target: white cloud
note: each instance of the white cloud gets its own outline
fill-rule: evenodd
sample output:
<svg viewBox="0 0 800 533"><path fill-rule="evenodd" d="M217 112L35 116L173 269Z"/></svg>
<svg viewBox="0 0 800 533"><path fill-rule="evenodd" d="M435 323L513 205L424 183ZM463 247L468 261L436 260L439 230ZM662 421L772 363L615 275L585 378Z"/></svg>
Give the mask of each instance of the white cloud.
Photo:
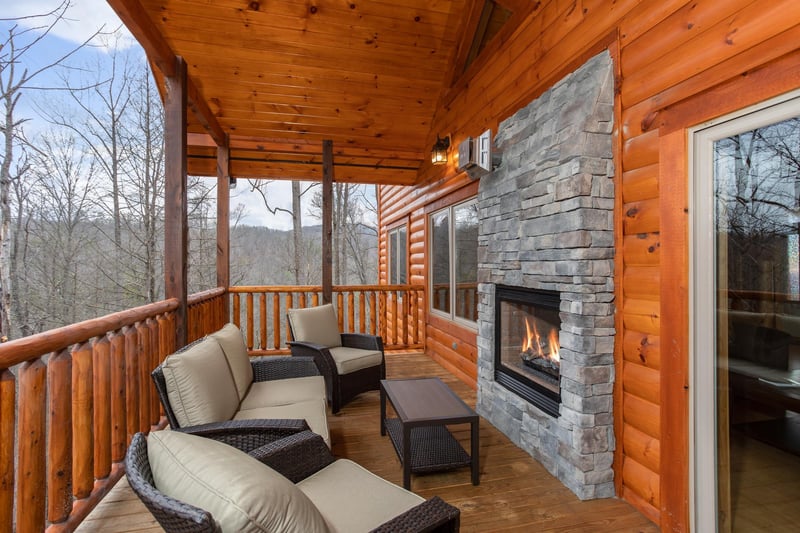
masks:
<svg viewBox="0 0 800 533"><path fill-rule="evenodd" d="M71 4L66 13L65 18L56 25L50 33L72 43L82 43L94 33L102 28L102 32L111 32L120 28L124 36L120 43L123 47L135 45L135 41L105 0L71 0ZM12 0L4 2L0 8L0 19L17 19L17 24L24 28L48 26L55 19L39 16L54 11L62 4L62 0Z"/></svg>

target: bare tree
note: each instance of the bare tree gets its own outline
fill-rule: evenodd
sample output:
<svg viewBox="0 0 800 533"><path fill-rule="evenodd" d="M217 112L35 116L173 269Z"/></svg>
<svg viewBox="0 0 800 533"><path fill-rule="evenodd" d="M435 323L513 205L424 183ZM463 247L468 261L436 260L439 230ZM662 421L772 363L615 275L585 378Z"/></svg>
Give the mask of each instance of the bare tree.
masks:
<svg viewBox="0 0 800 533"><path fill-rule="evenodd" d="M303 196L319 184L314 183L308 184L305 188L300 181L292 181L292 210L287 209L271 204L268 192L268 187L272 180L252 180L247 180L252 191L257 191L260 195L267 210L274 215L280 212L290 215L292 219L292 250L287 254L291 259L291 265L289 269L293 275L295 284L300 285L309 282L308 273L304 259L307 254L304 253L306 247L303 233L301 201Z"/></svg>
<svg viewBox="0 0 800 533"><path fill-rule="evenodd" d="M95 314L94 300L83 290L85 279L92 275L89 263L88 243L95 238L90 224L92 203L90 197L96 173L93 160L85 154L74 136L64 130L44 133L37 141L38 150L33 158L32 171L37 179L33 202L32 236L37 245L35 254L29 253L26 268L36 291L28 290L26 297L31 305L28 323L23 326L25 331L34 332L87 318Z"/></svg>
<svg viewBox="0 0 800 533"><path fill-rule="evenodd" d="M30 70L24 66L27 56L40 47L42 41L64 17L70 5L69 0L63 0L56 8L47 13L11 20L15 22L23 21L34 22L33 27L25 29L16 24L11 27L0 45L0 99L3 116L0 132L3 136L2 160L0 164L0 338L9 336L12 324L11 304L13 291L12 252L10 193L13 181L22 179L21 175L12 174L13 162L16 154L25 143L21 128L25 121L16 115L16 109L22 95L28 90L43 88L36 85L36 80L44 73L63 63L78 50L95 37L97 33L90 36L84 43L56 56L53 60L38 68Z"/></svg>
<svg viewBox="0 0 800 533"><path fill-rule="evenodd" d="M363 284L373 282L377 279L377 227L367 222L371 218L377 220L375 203L366 193L365 186L346 183L334 183L333 200L333 272L334 284L350 284L353 280ZM319 193L314 195L311 204L313 216L321 218L322 199Z"/></svg>

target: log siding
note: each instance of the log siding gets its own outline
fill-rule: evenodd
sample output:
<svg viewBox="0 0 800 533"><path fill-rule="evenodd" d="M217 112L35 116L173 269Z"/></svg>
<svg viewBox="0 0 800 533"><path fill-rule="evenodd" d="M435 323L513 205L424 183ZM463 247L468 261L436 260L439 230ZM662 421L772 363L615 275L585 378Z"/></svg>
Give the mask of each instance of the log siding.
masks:
<svg viewBox="0 0 800 533"><path fill-rule="evenodd" d="M687 128L800 86L800 4L791 0L757 1L670 0L658 1L549 0L541 2L489 58L483 58L442 97L427 144L432 146L436 134L450 133L453 145L490 127L496 134L497 124L538 96L601 48L608 48L615 60L617 72L616 174L617 186L617 250L615 282L617 289L616 477L617 493L667 531L689 531L688 307ZM409 217L409 283L424 285L427 268L425 207L474 182L454 168L452 147L450 162L445 168L423 164L415 188L385 185L380 188L381 253L385 255L385 236L388 222ZM426 350L445 367L474 387L474 332L426 314ZM381 261L381 281L386 281L385 261Z"/></svg>

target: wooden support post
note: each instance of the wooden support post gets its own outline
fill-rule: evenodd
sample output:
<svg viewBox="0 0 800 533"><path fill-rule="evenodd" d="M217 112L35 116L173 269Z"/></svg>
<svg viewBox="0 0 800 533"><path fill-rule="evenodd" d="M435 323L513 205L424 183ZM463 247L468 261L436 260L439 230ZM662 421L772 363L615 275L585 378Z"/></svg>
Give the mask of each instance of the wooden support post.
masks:
<svg viewBox="0 0 800 533"><path fill-rule="evenodd" d="M323 158L322 221L322 278L323 304L331 303L332 299L332 210L332 197L334 176L333 161L333 145L331 140L323 140Z"/></svg>
<svg viewBox="0 0 800 533"><path fill-rule="evenodd" d="M223 287L227 291L230 284L230 182L229 162L230 158L229 140L226 135L224 145L218 146L217 153L217 247L216 257L217 287ZM228 294L222 300L224 322L228 322L230 315Z"/></svg>
<svg viewBox="0 0 800 533"><path fill-rule="evenodd" d="M176 298L180 304L175 312L175 331L176 349L185 346L187 338L187 273L188 237L187 192L187 73L186 64L182 57L175 57L175 76L165 76L166 93L165 100L165 225L165 298Z"/></svg>

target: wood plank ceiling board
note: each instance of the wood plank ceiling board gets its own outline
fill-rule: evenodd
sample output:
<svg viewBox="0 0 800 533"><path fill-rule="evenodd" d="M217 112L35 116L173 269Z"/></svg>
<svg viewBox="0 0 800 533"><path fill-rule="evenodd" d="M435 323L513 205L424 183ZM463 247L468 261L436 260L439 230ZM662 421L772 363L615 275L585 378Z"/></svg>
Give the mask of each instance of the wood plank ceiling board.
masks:
<svg viewBox="0 0 800 533"><path fill-rule="evenodd" d="M232 174L242 177L267 177L273 179L321 179L322 140L332 139L337 181L412 184L430 151L431 125L437 106L451 81L452 66L464 27L463 20L475 0L107 0L146 49L153 65L169 69L169 53L184 57L196 100L189 121L189 172L215 175L215 146L208 134L218 138L220 130L229 136Z"/></svg>

